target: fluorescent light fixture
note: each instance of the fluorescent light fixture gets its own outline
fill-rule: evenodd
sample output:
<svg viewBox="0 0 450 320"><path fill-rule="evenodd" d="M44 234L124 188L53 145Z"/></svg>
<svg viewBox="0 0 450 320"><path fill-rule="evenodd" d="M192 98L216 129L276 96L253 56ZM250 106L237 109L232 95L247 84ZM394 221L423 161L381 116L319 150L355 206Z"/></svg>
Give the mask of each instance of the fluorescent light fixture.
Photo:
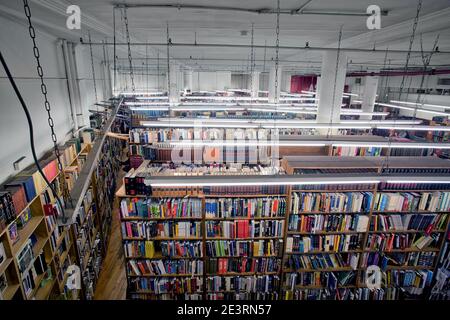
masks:
<svg viewBox="0 0 450 320"><path fill-rule="evenodd" d="M354 141L356 142L333 142L332 145L338 147L364 147L371 148L369 147L389 148L412 149L450 149L450 144L448 143L439 144L433 143L426 143L404 142L360 142Z"/></svg>
<svg viewBox="0 0 450 320"><path fill-rule="evenodd" d="M397 103L410 105L417 106L421 106L430 107L446 109L450 109L450 106L439 105L431 104L422 103L418 103L403 101L394 100L390 100L391 103Z"/></svg>
<svg viewBox="0 0 450 320"><path fill-rule="evenodd" d="M442 132L446 132L450 131L450 127L442 126L427 126L421 125L423 126L409 126L399 125L395 126L383 125L382 125L375 126L379 129L392 130L415 131L427 131Z"/></svg>
<svg viewBox="0 0 450 320"><path fill-rule="evenodd" d="M206 146L210 147L245 146L268 146L266 147L275 146L283 147L288 146L315 146L322 147L328 145L322 142L308 141L281 141L275 140L269 141L253 139L248 140L239 140L235 141L221 140L204 140L198 141L194 140L174 141L166 141L167 144L175 146L188 147L201 147Z"/></svg>
<svg viewBox="0 0 450 320"><path fill-rule="evenodd" d="M308 91L304 90L300 91L305 94L316 95L316 92Z"/></svg>
<svg viewBox="0 0 450 320"><path fill-rule="evenodd" d="M264 186L268 185L272 186L279 185L319 185L328 184L326 185L334 184L372 184L379 183L379 180L354 180L346 181L342 180L338 181L328 180L313 181L297 180L284 180L278 181L268 176L261 175L261 177L266 179L260 179L253 181L237 181L236 176L229 176L236 180L223 179L223 181L219 181L222 179L213 179L216 177L208 175L209 181L189 181L189 179L183 179L183 182L170 181L164 182L155 182L149 181L148 184L153 187L177 187L190 186L194 187L213 186ZM157 176L153 180L160 180Z"/></svg>
<svg viewBox="0 0 450 320"><path fill-rule="evenodd" d="M166 100L170 99L166 96L151 96L149 97L136 97L136 99L141 100Z"/></svg>
<svg viewBox="0 0 450 320"><path fill-rule="evenodd" d="M169 111L169 106L156 106L150 107L143 106L141 107L130 107L129 109L132 111Z"/></svg>
<svg viewBox="0 0 450 320"><path fill-rule="evenodd" d="M400 109L412 111L422 112L425 113L433 114L437 115L450 116L450 113L443 112L426 109L417 108L404 106L392 105L394 104L381 103L377 102L376 104L382 106Z"/></svg>
<svg viewBox="0 0 450 320"><path fill-rule="evenodd" d="M372 116L385 116L389 115L389 112L363 112L362 110L354 109L353 110L351 109L345 110L341 109L341 114L349 115Z"/></svg>
<svg viewBox="0 0 450 320"><path fill-rule="evenodd" d="M360 96L357 94L349 93L345 93L344 91L343 96L348 96L348 97L352 96L356 97Z"/></svg>
<svg viewBox="0 0 450 320"><path fill-rule="evenodd" d="M355 104L361 104L364 102L360 100L352 100L352 103Z"/></svg>
<svg viewBox="0 0 450 320"><path fill-rule="evenodd" d="M423 120L342 120L338 123L343 124L359 124L380 125L393 125L397 124L408 125L421 124Z"/></svg>
<svg viewBox="0 0 450 320"><path fill-rule="evenodd" d="M166 102L124 102L123 104L127 106L162 106L177 105L177 104Z"/></svg>
<svg viewBox="0 0 450 320"><path fill-rule="evenodd" d="M292 109L278 108L279 109L271 108L261 108L251 107L247 109L248 111L257 112L265 112L280 113L284 113L303 114L313 114L313 115L317 114L317 110L309 110L305 109L305 110L296 109Z"/></svg>

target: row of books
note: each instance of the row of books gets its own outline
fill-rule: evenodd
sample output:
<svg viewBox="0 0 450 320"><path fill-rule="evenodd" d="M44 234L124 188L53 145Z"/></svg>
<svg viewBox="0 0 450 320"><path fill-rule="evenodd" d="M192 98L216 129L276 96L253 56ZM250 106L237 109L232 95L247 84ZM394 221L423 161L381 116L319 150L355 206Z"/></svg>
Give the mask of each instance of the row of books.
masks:
<svg viewBox="0 0 450 320"><path fill-rule="evenodd" d="M211 258L207 260L206 269L207 274L213 274L220 273L218 274L235 273L266 273L268 272L279 273L281 269L281 259L269 257L270 258L251 258L244 257L240 258Z"/></svg>
<svg viewBox="0 0 450 320"><path fill-rule="evenodd" d="M382 285L387 287L394 286L406 288L409 287L423 288L428 287L431 285L433 277L433 270L387 270L381 274ZM366 275L365 273L362 273L362 283L365 283Z"/></svg>
<svg viewBox="0 0 450 320"><path fill-rule="evenodd" d="M356 184L327 184L307 185L303 184L293 185L293 190L312 191L323 191L323 190L335 192L344 192L348 190L359 190L363 191L370 190L374 190L376 184L360 183Z"/></svg>
<svg viewBox="0 0 450 320"><path fill-rule="evenodd" d="M308 168L295 168L297 167L293 168L293 174L295 175L312 174L331 174L335 175L348 174L356 174L354 175L360 174L377 173L377 169L375 168L312 168L314 169ZM335 189L339 186L334 185ZM354 189L352 186L350 189ZM372 188L366 188L369 189L374 189ZM333 187L332 184L331 187Z"/></svg>
<svg viewBox="0 0 450 320"><path fill-rule="evenodd" d="M206 288L208 292L218 292L222 291L227 292L243 292L247 293L266 292L276 291L280 285L280 280L279 276L275 275L262 275L260 276L246 276L238 277L240 276L233 277L219 276L215 276L207 277Z"/></svg>
<svg viewBox="0 0 450 320"><path fill-rule="evenodd" d="M196 293L201 293L203 285L203 277L197 277L163 278L147 278L139 277L132 280L129 286L129 290L139 292L139 291L150 292L156 294L163 294L168 293L173 294Z"/></svg>
<svg viewBox="0 0 450 320"><path fill-rule="evenodd" d="M374 211L393 211L397 212L426 211L434 212L439 211L450 211L450 192L437 192L432 192L414 193L410 192L402 193L377 193L375 200Z"/></svg>
<svg viewBox="0 0 450 320"><path fill-rule="evenodd" d="M325 252L342 252L360 249L361 247L363 236L362 234L356 235L323 235L301 236L295 235L287 237L286 244L286 252L291 253L305 253L318 251Z"/></svg>
<svg viewBox="0 0 450 320"><path fill-rule="evenodd" d="M289 290L284 293L284 299L287 300L353 300L398 300L401 289L393 287L395 288L385 288L373 289L365 288L349 289L347 288L331 290L327 289L303 289Z"/></svg>
<svg viewBox="0 0 450 320"><path fill-rule="evenodd" d="M287 187L282 185L276 186L278 185L257 185L253 186L206 186L202 188L202 192L207 195L243 195L241 194L250 195L285 195L287 192Z"/></svg>
<svg viewBox="0 0 450 320"><path fill-rule="evenodd" d="M348 286L355 285L357 276L357 273L354 271L343 271L341 272L295 272L286 274L284 284L284 286L293 290L294 290L296 286L307 287L322 287L334 290L339 286Z"/></svg>
<svg viewBox="0 0 450 320"><path fill-rule="evenodd" d="M366 248L374 250L386 251L399 250L403 250L411 248L415 248L422 249L429 247L437 248L439 243L440 238L440 234L436 233L429 235L423 235L418 233L396 234L369 234L367 240Z"/></svg>
<svg viewBox="0 0 450 320"><path fill-rule="evenodd" d="M287 260L285 266L295 271L303 269L321 270L325 269L346 268L350 267L351 269L356 270L358 267L360 253L342 253L338 254L327 254L305 255L291 255Z"/></svg>
<svg viewBox="0 0 450 320"><path fill-rule="evenodd" d="M382 182L379 186L379 190L385 191L390 190L390 191L413 190L420 190L418 191L429 190L431 191L436 190L449 190L450 188L450 184L446 183L432 183L434 184L426 183L390 183Z"/></svg>
<svg viewBox="0 0 450 320"><path fill-rule="evenodd" d="M120 209L121 217L124 218L132 217L151 218L167 218L190 217L202 218L202 200L194 198L175 199L162 199L158 200L152 199L126 198L121 201Z"/></svg>
<svg viewBox="0 0 450 320"><path fill-rule="evenodd" d="M292 213L297 214L303 212L370 212L373 197L373 193L369 192L348 192L346 193L292 193Z"/></svg>
<svg viewBox="0 0 450 320"><path fill-rule="evenodd" d="M161 241L160 245L161 247L161 252L162 256L169 257L203 257L203 245L201 241Z"/></svg>
<svg viewBox="0 0 450 320"><path fill-rule="evenodd" d="M234 221L206 221L206 233L207 237L243 238L272 237L281 237L284 233L284 220L236 220Z"/></svg>
<svg viewBox="0 0 450 320"><path fill-rule="evenodd" d="M373 215L370 224L370 231L387 231L396 230L400 231L413 230L430 232L434 231L438 231L444 229L446 225L447 219L447 214L407 214L405 215L392 214L388 215Z"/></svg>
<svg viewBox="0 0 450 320"><path fill-rule="evenodd" d="M0 232L1 232L5 229L7 225L16 219L16 211L14 207L14 205L11 194L8 192L0 192Z"/></svg>
<svg viewBox="0 0 450 320"><path fill-rule="evenodd" d="M241 139L247 139L251 140L266 139L270 136L270 130L264 129L235 129L217 128L211 129L207 128L199 129L198 128L192 129L191 128L187 129L182 128L170 129L166 128L162 129L149 129L135 128L129 131L129 141L132 143L139 143L144 144L185 140L195 140L224 139L228 140Z"/></svg>
<svg viewBox="0 0 450 320"><path fill-rule="evenodd" d="M333 147L333 156L380 156L381 154L382 148L378 147L354 147L351 146L347 147Z"/></svg>
<svg viewBox="0 0 450 320"><path fill-rule="evenodd" d="M177 260L129 260L127 264L128 275L141 276L170 275L181 274L198 275L202 275L204 270L203 264L203 260L184 260L181 259Z"/></svg>
<svg viewBox="0 0 450 320"><path fill-rule="evenodd" d="M157 237L175 237L179 238L188 237L201 237L202 234L201 229L201 222L197 221L181 222L175 221L153 222L155 221L145 222L140 221L138 222L122 222L122 233L123 237L138 238L143 238L148 240Z"/></svg>
<svg viewBox="0 0 450 320"><path fill-rule="evenodd" d="M206 300L222 300L229 301L242 300L246 300L273 301L279 299L279 293L275 291L271 292L249 292L251 293L243 292L236 292L230 291L232 292L220 292L218 293L210 292L206 294Z"/></svg>
<svg viewBox="0 0 450 320"><path fill-rule="evenodd" d="M233 257L246 256L250 257L269 256L281 256L283 248L283 242L280 238L279 240L240 240L239 241L233 240L228 240L206 241L206 254L210 257L227 257L231 256Z"/></svg>
<svg viewBox="0 0 450 320"><path fill-rule="evenodd" d="M324 232L343 232L348 231L365 232L367 229L369 221L369 216L365 215L325 215L320 214L316 215L290 215L289 218L288 230L294 232L305 232L309 233Z"/></svg>
<svg viewBox="0 0 450 320"><path fill-rule="evenodd" d="M284 217L286 213L286 202L285 198L276 197L272 198L269 197L265 198L229 198L207 199L205 201L205 206L206 218L221 218L244 217L250 218L255 217Z"/></svg>
<svg viewBox="0 0 450 320"><path fill-rule="evenodd" d="M387 266L414 266L429 267L433 266L436 256L436 252L410 252L406 253L402 252L396 253L388 253L371 252L363 254L361 267L366 267L372 265L379 266L382 270L386 270Z"/></svg>

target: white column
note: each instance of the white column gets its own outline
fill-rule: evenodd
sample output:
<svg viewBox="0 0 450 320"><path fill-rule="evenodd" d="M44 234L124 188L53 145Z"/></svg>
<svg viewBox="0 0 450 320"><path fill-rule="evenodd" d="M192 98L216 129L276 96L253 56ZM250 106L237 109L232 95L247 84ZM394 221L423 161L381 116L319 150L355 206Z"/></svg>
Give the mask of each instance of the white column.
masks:
<svg viewBox="0 0 450 320"><path fill-rule="evenodd" d="M374 110L374 105L376 100L376 96L378 88L379 77L377 76L367 76L366 78L365 76L365 81L362 100L362 104L361 108L363 112L373 112ZM372 116L360 116L360 119L368 120L372 119Z"/></svg>
<svg viewBox="0 0 450 320"><path fill-rule="evenodd" d="M192 91L193 89L193 71L191 70L186 70L184 73L184 89Z"/></svg>
<svg viewBox="0 0 450 320"><path fill-rule="evenodd" d="M276 80L275 73L275 65L270 68L269 74L269 78L268 91L269 91L268 95L269 103L275 103L275 101L279 101L280 94L282 83L281 84L281 79L282 69L280 65L278 68L278 81L277 92L275 92L275 78Z"/></svg>
<svg viewBox="0 0 450 320"><path fill-rule="evenodd" d="M344 89L347 63L347 58L345 54L340 53L338 65L337 62L337 51L325 52L323 55L323 59L321 72L320 89L318 96L319 100L318 106L317 123L340 123L340 112L342 100L342 94ZM318 129L323 134L328 134L326 133L336 134L338 130ZM336 70L336 65L338 66Z"/></svg>
<svg viewBox="0 0 450 320"><path fill-rule="evenodd" d="M170 67L170 82L169 84L170 88L169 92L170 92L169 98L169 102L174 103L180 102L179 101L179 75L180 71L178 66L174 65Z"/></svg>
<svg viewBox="0 0 450 320"><path fill-rule="evenodd" d="M321 81L321 76L319 76L317 77L316 90L316 97L318 97L320 93Z"/></svg>
<svg viewBox="0 0 450 320"><path fill-rule="evenodd" d="M258 72L253 72L253 74L251 74L252 80L251 85L252 83L252 87L250 88L251 92L251 96L252 98L256 98L258 97L259 89L259 83L260 73Z"/></svg>

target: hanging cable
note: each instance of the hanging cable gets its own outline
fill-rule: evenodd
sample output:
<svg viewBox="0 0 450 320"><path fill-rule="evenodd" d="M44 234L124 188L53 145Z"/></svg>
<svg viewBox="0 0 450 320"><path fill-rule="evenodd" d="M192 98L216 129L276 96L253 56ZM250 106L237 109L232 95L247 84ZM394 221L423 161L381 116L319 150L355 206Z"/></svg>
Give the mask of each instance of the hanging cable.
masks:
<svg viewBox="0 0 450 320"><path fill-rule="evenodd" d="M45 175L39 163L36 153L34 141L34 132L32 120L30 114L22 96L6 63L0 50L0 60L2 64L8 79L9 79L10 83L13 88L26 116L29 129L29 133L30 145L33 158L35 164L39 172L43 178L47 185L55 196L56 200L57 200L62 212L63 217L65 217L64 207L61 202L53 185L49 181Z"/></svg>
<svg viewBox="0 0 450 320"><path fill-rule="evenodd" d="M267 43L265 39L264 47L264 51L263 64L263 72L267 71L266 70L266 55L267 45L266 47Z"/></svg>
<svg viewBox="0 0 450 320"><path fill-rule="evenodd" d="M124 19L126 35L127 46L128 50L128 55L129 65L130 71L129 69L131 81L132 92L135 93L135 86L133 69L132 56L131 51L131 47L129 29L127 14L127 10L125 6L124 9Z"/></svg>
<svg viewBox="0 0 450 320"><path fill-rule="evenodd" d="M401 100L407 72L408 71L409 63L411 55L412 47L414 42L415 36L416 31L422 6L422 0L419 0L413 25L412 32L410 39L408 52L407 55L404 69L404 73L400 87L398 100Z"/></svg>
<svg viewBox="0 0 450 320"><path fill-rule="evenodd" d="M170 43L171 41L169 35L169 25L167 21L166 27L166 31L167 49L167 84L169 101L170 103L171 88L170 69Z"/></svg>
<svg viewBox="0 0 450 320"><path fill-rule="evenodd" d="M51 106L48 100L48 94L47 87L44 81L44 74L43 69L40 62L40 52L37 46L36 39L36 33L33 25L31 19L31 10L28 4L28 0L23 0L24 7L24 11L28 21L29 34L33 44L33 52L37 65L37 73L40 79L41 86L41 92L44 98L44 105L47 112L48 124L50 128L51 134L51 138L53 142L53 147L54 151L57 161L59 173L60 185L61 185L66 205L68 202L72 205L72 200L64 178L63 166L61 162L58 146L57 138L54 127L54 121L51 114ZM54 195L57 200L62 212L64 221L66 219L64 211L64 207L61 202L57 193L54 192ZM43 176L45 180L45 176L43 175ZM52 191L55 189L51 189Z"/></svg>

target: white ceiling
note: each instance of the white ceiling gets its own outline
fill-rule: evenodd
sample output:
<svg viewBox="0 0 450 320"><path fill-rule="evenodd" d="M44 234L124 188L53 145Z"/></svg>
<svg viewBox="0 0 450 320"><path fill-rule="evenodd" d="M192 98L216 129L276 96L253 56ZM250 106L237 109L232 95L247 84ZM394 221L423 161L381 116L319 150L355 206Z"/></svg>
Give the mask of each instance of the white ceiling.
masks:
<svg viewBox="0 0 450 320"><path fill-rule="evenodd" d="M369 48L407 50L418 0L281 0L281 10L294 10L308 3L303 9L309 11L355 12L364 13L369 5L375 4L388 11L388 15L381 18L382 30L371 31L366 28L366 16L313 15L309 14L299 15L282 14L280 20L280 46L304 46L307 41L311 47L336 47L339 29L343 27L342 48ZM254 22L254 44L259 45L275 45L275 36L276 14L258 14L238 11L174 8L140 8L128 8L127 13L132 41L159 43L166 43L166 24L168 22L172 43L193 43L196 37L197 43L250 44L250 26ZM31 2L34 16L48 32L77 41L81 35L87 42L87 28L91 29L94 41L108 40L112 42L113 24L113 3L140 4L174 4L204 6L231 7L246 9L276 9L276 0L183 0L147 1L141 0L127 1L95 0L36 0ZM183 64L205 69L245 69L248 64L250 49L189 47L171 47L171 56ZM424 0L421 13L414 49L420 50L419 34L423 32L424 50L431 50L436 34L440 34L439 47L441 51L450 51L450 0ZM307 72L320 70L321 53L292 50L280 50L280 58L286 68L303 70ZM379 54L359 53L349 54L351 62L349 68L357 70L382 68L384 60L384 53ZM65 30L65 15L64 8L70 4L80 5L84 24L81 32ZM0 4L0 14L15 12L18 17L23 16L22 1L2 1L7 3ZM443 67L450 66L449 55L435 55L430 64ZM392 65L400 67L405 63L406 53L388 55ZM147 57L154 57L159 50L161 59L166 59L166 47L153 47L148 49ZM118 34L124 30L121 18L121 10L116 9L116 30ZM133 47L133 58L145 57L145 46ZM264 63L264 49L257 49L256 54L257 64L261 67ZM118 52L119 58L126 58L126 47L122 46ZM266 53L266 61L275 57L275 51L268 49ZM420 56L412 55L412 65L420 65ZM118 36L116 41L124 43L125 38ZM247 35L241 35L241 30L247 30ZM150 64L155 64L156 60L150 60Z"/></svg>

